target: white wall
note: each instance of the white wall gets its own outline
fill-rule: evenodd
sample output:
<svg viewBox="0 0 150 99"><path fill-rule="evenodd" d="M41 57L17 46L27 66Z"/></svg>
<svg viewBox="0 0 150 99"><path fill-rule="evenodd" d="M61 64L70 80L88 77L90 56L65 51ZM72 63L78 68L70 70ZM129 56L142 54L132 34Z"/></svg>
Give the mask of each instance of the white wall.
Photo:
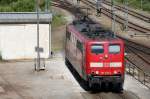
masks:
<svg viewBox="0 0 150 99"><path fill-rule="evenodd" d="M14 24L12 25L0 25L0 50L2 54L2 58L5 60L18 59L31 59L36 57L35 47L37 44L37 25L35 24ZM41 55L41 57L46 58L50 57L49 56L49 25L47 24L40 24L40 47L42 47L44 48L44 52Z"/></svg>

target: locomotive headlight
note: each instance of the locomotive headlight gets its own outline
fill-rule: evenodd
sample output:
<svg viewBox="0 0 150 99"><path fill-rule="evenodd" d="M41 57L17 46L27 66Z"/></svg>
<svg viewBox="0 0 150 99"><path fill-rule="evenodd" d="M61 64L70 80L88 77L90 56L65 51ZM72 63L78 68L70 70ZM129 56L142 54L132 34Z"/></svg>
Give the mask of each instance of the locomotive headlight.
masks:
<svg viewBox="0 0 150 99"><path fill-rule="evenodd" d="M114 74L117 74L117 71L114 71Z"/></svg>
<svg viewBox="0 0 150 99"><path fill-rule="evenodd" d="M97 74L99 74L99 71L94 72Z"/></svg>
<svg viewBox="0 0 150 99"><path fill-rule="evenodd" d="M121 67L122 65L122 63L120 62L110 62L110 67Z"/></svg>

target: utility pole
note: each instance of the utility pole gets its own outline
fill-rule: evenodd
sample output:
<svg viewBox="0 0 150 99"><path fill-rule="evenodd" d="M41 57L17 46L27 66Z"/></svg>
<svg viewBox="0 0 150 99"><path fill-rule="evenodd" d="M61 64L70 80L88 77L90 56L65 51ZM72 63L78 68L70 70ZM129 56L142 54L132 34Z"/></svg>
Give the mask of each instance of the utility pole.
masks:
<svg viewBox="0 0 150 99"><path fill-rule="evenodd" d="M96 4L97 16L101 16L102 4L102 0L97 0Z"/></svg>
<svg viewBox="0 0 150 99"><path fill-rule="evenodd" d="M39 72L40 68L40 56L39 43L39 0L36 0L36 6L37 20L37 45L36 49L37 53L37 69Z"/></svg>
<svg viewBox="0 0 150 99"><path fill-rule="evenodd" d="M48 0L45 0L45 12L48 12Z"/></svg>
<svg viewBox="0 0 150 99"><path fill-rule="evenodd" d="M77 0L77 7L81 6L80 5L80 0Z"/></svg>
<svg viewBox="0 0 150 99"><path fill-rule="evenodd" d="M125 30L128 31L128 0L124 0L124 4L125 12L125 18L126 20L124 26Z"/></svg>
<svg viewBox="0 0 150 99"><path fill-rule="evenodd" d="M80 4L80 0L77 0L77 4Z"/></svg>
<svg viewBox="0 0 150 99"><path fill-rule="evenodd" d="M114 21L116 21L115 10L114 4L114 0L111 0L111 5L112 17L112 30L115 34L115 27L116 22ZM115 36L117 35L113 35Z"/></svg>
<svg viewBox="0 0 150 99"><path fill-rule="evenodd" d="M52 7L51 9L52 0L48 0L48 12L52 12L51 11Z"/></svg>
<svg viewBox="0 0 150 99"><path fill-rule="evenodd" d="M51 0L45 0L45 12L50 12L51 2Z"/></svg>
<svg viewBox="0 0 150 99"><path fill-rule="evenodd" d="M143 0L141 0L141 10L143 10Z"/></svg>

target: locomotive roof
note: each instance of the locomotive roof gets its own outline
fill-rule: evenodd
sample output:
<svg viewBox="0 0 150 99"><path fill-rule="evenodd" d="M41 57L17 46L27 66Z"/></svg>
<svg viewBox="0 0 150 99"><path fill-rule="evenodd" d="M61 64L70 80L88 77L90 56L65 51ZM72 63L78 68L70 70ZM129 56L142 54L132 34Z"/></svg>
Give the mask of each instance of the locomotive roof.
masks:
<svg viewBox="0 0 150 99"><path fill-rule="evenodd" d="M82 20L78 20L73 22L73 27L74 25L77 30L78 31L82 34L86 36L90 39L115 39L116 38L113 32L109 30L105 29L102 27L100 26L102 25L89 21Z"/></svg>

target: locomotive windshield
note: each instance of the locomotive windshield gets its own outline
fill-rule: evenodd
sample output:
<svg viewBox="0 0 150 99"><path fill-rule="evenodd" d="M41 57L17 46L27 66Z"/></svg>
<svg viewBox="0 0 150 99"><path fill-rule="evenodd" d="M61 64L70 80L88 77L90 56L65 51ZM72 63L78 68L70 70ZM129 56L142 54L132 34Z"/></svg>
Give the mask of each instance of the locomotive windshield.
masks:
<svg viewBox="0 0 150 99"><path fill-rule="evenodd" d="M104 46L102 45L95 44L91 46L91 52L97 54L104 53Z"/></svg>
<svg viewBox="0 0 150 99"><path fill-rule="evenodd" d="M109 45L109 53L115 54L120 53L120 45L116 44L114 45Z"/></svg>

